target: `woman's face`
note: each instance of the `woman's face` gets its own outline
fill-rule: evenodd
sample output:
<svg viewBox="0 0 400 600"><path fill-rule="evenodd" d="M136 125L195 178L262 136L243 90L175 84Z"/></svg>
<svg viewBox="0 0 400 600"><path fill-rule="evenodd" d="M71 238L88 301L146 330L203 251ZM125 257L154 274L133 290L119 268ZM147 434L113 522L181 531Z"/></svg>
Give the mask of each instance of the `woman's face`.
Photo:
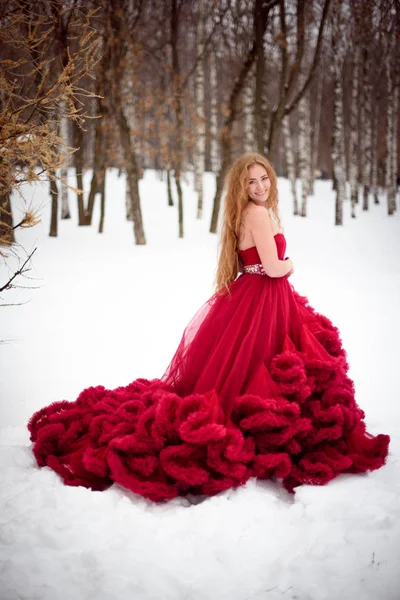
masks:
<svg viewBox="0 0 400 600"><path fill-rule="evenodd" d="M266 170L265 167L259 164L253 164L248 169L248 173L249 179L247 189L249 198L256 203L264 205L268 198L271 184L270 179Z"/></svg>

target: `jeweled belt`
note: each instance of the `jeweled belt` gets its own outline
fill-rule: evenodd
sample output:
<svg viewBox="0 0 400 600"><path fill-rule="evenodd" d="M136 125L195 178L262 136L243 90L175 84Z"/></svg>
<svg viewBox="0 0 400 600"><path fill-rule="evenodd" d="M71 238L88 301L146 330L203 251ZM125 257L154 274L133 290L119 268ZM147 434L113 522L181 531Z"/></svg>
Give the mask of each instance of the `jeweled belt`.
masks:
<svg viewBox="0 0 400 600"><path fill-rule="evenodd" d="M248 265L244 266L244 272L246 273L253 274L266 275L266 273L262 265L263 264L256 264L252 265Z"/></svg>

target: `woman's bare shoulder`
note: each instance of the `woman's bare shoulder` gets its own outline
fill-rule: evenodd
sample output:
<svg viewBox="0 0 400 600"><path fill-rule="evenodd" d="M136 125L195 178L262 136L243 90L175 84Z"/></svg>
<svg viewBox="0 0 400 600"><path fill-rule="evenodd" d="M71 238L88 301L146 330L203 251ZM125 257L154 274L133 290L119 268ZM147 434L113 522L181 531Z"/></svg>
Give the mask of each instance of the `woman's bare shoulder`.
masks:
<svg viewBox="0 0 400 600"><path fill-rule="evenodd" d="M268 226L272 233L274 235L280 232L279 228L270 214L268 210L264 207L253 203L249 203L246 207L243 212L247 211L246 212L247 218L247 222L251 229L255 227L258 228Z"/></svg>
<svg viewBox="0 0 400 600"><path fill-rule="evenodd" d="M251 219L257 217L257 215L263 215L266 213L269 217L268 212L265 208L252 202L249 202L243 210L242 213L242 217Z"/></svg>
<svg viewBox="0 0 400 600"><path fill-rule="evenodd" d="M268 211L265 207L252 203L248 203L250 204L245 208L243 212L247 211L246 213L249 221L254 223L255 221L258 222L261 220L265 222L272 222Z"/></svg>

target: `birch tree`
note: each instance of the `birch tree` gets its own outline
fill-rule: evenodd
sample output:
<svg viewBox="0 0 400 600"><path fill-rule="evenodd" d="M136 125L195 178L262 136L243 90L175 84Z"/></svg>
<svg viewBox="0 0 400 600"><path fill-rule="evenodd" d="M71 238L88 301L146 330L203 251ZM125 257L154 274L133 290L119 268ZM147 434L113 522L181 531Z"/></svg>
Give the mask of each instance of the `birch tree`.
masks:
<svg viewBox="0 0 400 600"><path fill-rule="evenodd" d="M354 49L353 53L352 70L352 81L350 111L350 128L349 151L349 176L350 188L351 210L351 217L356 218L356 205L358 202L359 184L358 169L358 138L359 126L358 122L359 116L360 78L360 68L361 70L360 59L361 54L357 39L353 39Z"/></svg>
<svg viewBox="0 0 400 600"><path fill-rule="evenodd" d="M374 204L379 204L378 175L378 158L377 154L378 136L379 117L378 112L378 108L380 97L380 93L378 92L373 100L372 106L371 123L372 134L371 139L371 186L370 190L374 200Z"/></svg>
<svg viewBox="0 0 400 600"><path fill-rule="evenodd" d="M332 60L334 87L332 153L333 168L336 191L335 216L335 225L343 225L343 203L346 193L346 175L344 145L343 91L343 68L346 49L346 44L343 39L343 32L345 25L346 16L344 3L340 0L336 0L333 5L332 16Z"/></svg>
<svg viewBox="0 0 400 600"><path fill-rule="evenodd" d="M61 219L71 219L69 204L68 193L68 187L66 183L68 179L68 161L69 160L65 159L65 164L60 170L60 180L61 202ZM60 136L62 140L62 148L69 147L68 124L68 119L62 117L60 121ZM65 99L62 100L61 114L65 114L65 109L64 105Z"/></svg>
<svg viewBox="0 0 400 600"><path fill-rule="evenodd" d="M170 146L172 125L172 107L170 102L168 101L171 82L171 69L166 68L161 70L160 79L160 103L161 107L160 114L161 119L157 120L158 124L159 138L159 151L163 166L166 170L168 206L174 206L171 181L172 163L171 155L172 151ZM165 43L162 49L162 56L163 64L168 65L172 64L171 46Z"/></svg>
<svg viewBox="0 0 400 600"><path fill-rule="evenodd" d="M255 67L253 66L249 72L243 95L243 117L244 137L243 148L245 152L255 151L255 128L254 119L255 97Z"/></svg>
<svg viewBox="0 0 400 600"><path fill-rule="evenodd" d="M304 217L307 215L307 200L311 184L311 145L309 103L308 97L305 94L300 100L298 106L298 118L299 140L299 173L301 184L301 216Z"/></svg>
<svg viewBox="0 0 400 600"><path fill-rule="evenodd" d="M288 174L288 178L290 182L293 200L293 214L298 216L299 212L297 195L296 184L296 173L295 154L293 149L291 133L290 126L290 120L289 116L285 116L282 122L282 129L284 138L286 163Z"/></svg>
<svg viewBox="0 0 400 600"><path fill-rule="evenodd" d="M183 194L181 182L181 177L183 158L183 149L184 145L183 134L183 108L182 104L183 86L178 47L179 29L181 1L177 0L171 0L170 25L171 44L172 54L172 70L174 86L173 97L174 95L174 106L176 122L176 144L173 159L173 163L174 175L178 199L178 237L183 239L184 235L183 204Z"/></svg>
<svg viewBox="0 0 400 600"><path fill-rule="evenodd" d="M371 85L369 80L370 74L370 66L371 62L368 49L364 49L363 54L363 92L362 115L361 119L363 139L362 147L363 159L363 199L362 210L369 210L369 200L371 184L372 164L372 116Z"/></svg>
<svg viewBox="0 0 400 600"><path fill-rule="evenodd" d="M220 167L219 155L218 126L218 81L217 72L216 55L215 57L216 49L210 55L210 93L211 97L210 116L210 155L211 169L213 173L217 173Z"/></svg>
<svg viewBox="0 0 400 600"><path fill-rule="evenodd" d="M197 51L196 70L195 85L196 107L196 141L195 164L195 189L198 194L197 219L201 218L203 211L203 177L205 166L205 125L204 102L204 69L203 65L204 43L204 0L199 0L198 24L197 31Z"/></svg>
<svg viewBox="0 0 400 600"><path fill-rule="evenodd" d="M124 0L109 0L106 26L110 32L110 61L112 74L111 99L115 118L118 126L126 171L129 182L130 196L132 205L134 238L137 245L142 245L146 244L140 201L139 186L139 168L135 145L127 116L124 109L124 100L120 83L123 78L123 71L129 43L133 41L140 14L141 4L136 11L128 11ZM130 19L125 18L127 13Z"/></svg>
<svg viewBox="0 0 400 600"><path fill-rule="evenodd" d="M310 119L311 128L310 137L311 150L310 163L310 185L309 194L314 195L315 176L315 172L318 161L318 156L320 133L320 125L322 110L322 96L324 81L324 74L323 70L320 70L317 82L317 91L314 110L312 107L311 102L312 98L310 93L310 105L309 109L310 113L314 115L313 124Z"/></svg>
<svg viewBox="0 0 400 600"><path fill-rule="evenodd" d="M254 74L254 82L252 85L252 90L254 95L252 117L252 122L253 130L252 135L254 139L252 150L257 149L259 153L264 154L265 148L265 141L267 129L266 96L268 87L265 80L266 71L265 38L266 30L263 25L263 20L256 17L254 28L254 33L256 44L256 50L255 63L253 68Z"/></svg>
<svg viewBox="0 0 400 600"><path fill-rule="evenodd" d="M93 155L92 164L92 174L87 203L85 210L85 224L91 226L96 195L102 190L105 195L105 182L103 181L106 177L105 142L105 137L106 123L108 118L107 91L109 81L110 59L109 30L106 26L103 35L103 40L102 57L96 73L96 88L94 130Z"/></svg>
<svg viewBox="0 0 400 600"><path fill-rule="evenodd" d="M363 199L362 210L369 210L369 199L371 183L372 165L372 97L371 74L371 45L373 37L372 34L372 11L370 2L363 3L363 32L362 65L362 93L361 112L362 134L362 155L363 167L362 171L363 191Z"/></svg>
<svg viewBox="0 0 400 600"><path fill-rule="evenodd" d="M391 39L389 42L389 52L386 53L385 61L387 84L388 105L387 110L386 141L386 148L385 183L387 198L387 210L389 216L393 215L397 209L396 204L397 179L398 149L397 138L399 103L399 84L396 85L395 74L395 60L392 58L396 56L394 49L394 44Z"/></svg>

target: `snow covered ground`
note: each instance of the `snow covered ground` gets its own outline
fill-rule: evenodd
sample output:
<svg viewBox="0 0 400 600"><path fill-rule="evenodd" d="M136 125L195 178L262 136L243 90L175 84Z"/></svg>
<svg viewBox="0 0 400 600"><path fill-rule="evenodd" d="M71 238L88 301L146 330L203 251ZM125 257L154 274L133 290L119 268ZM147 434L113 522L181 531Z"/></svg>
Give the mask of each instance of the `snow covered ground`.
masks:
<svg viewBox="0 0 400 600"><path fill-rule="evenodd" d="M65 487L51 469L37 469L25 424L34 411L57 399L73 400L85 386L101 384L109 388L127 384L138 377L161 377L191 316L211 294L217 254L217 237L208 233L214 185L213 177L206 175L204 220L195 221L196 201L189 178L184 188L186 239L178 240L176 207L167 207L166 185L150 170L140 184L148 246L134 246L132 225L124 220L124 180L111 171L108 178L105 234L97 235L98 212L91 228L77 228L75 201L72 220L60 222L58 239L48 238L50 199L45 185L27 189L25 194L41 212L42 224L17 236L27 250L37 246L29 279L21 283L39 288L3 293L3 302L26 302L21 306L2 307L0 319L0 415L1 419L0 600L215 600L338 600L400 600L400 423L398 381L400 326L398 311L400 304L400 214L388 219L384 201L351 220L345 204L345 227L334 227L334 198L329 182L317 182L307 219L293 218L288 181L279 179L281 212L288 249L296 270L291 280L296 289L340 328L360 406L366 411L370 433L388 433L393 437L386 467L366 475L344 475L323 487L301 486L293 499L278 484L250 480L246 486L200 502L193 498L155 505L115 485L104 493ZM6 280L8 269L1 267L0 283Z"/></svg>

